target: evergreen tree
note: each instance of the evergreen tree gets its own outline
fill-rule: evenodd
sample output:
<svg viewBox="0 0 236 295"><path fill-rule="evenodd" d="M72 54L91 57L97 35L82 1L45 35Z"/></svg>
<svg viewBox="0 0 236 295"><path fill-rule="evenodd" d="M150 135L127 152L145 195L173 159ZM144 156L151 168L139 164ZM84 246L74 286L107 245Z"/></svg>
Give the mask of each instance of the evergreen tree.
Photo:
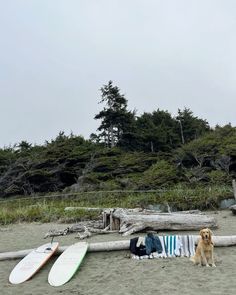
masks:
<svg viewBox="0 0 236 295"><path fill-rule="evenodd" d="M180 134L181 140L183 145L184 144L189 142L192 140L196 139L208 131L210 131L209 123L207 121L194 116L193 113L190 109L184 108L184 110L182 110L178 109L178 115L176 119L179 124L178 128L177 128L176 132ZM179 128L179 133L178 131Z"/></svg>
<svg viewBox="0 0 236 295"><path fill-rule="evenodd" d="M164 111L158 109L151 113L144 113L136 119L136 138L135 136L137 150L149 151L154 152L165 151L169 151L174 148L178 147L180 145L180 141L177 133L176 132L176 119L172 118L170 112Z"/></svg>
<svg viewBox="0 0 236 295"><path fill-rule="evenodd" d="M128 128L134 116L135 115L127 110L127 101L124 95L120 94L120 90L117 86L113 86L113 82L109 81L107 85L104 85L101 89L101 99L100 103L105 103L105 107L94 117L96 120L99 119L101 120L101 124L97 130L100 131L98 138L105 142L108 147L114 147L118 143L122 136L124 132L128 131Z"/></svg>

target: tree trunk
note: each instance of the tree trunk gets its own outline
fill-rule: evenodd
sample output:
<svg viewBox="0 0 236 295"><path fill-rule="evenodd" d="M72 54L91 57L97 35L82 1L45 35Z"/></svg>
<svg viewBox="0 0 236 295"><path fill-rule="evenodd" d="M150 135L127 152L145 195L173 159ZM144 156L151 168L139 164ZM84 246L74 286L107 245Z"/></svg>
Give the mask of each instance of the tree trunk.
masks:
<svg viewBox="0 0 236 295"><path fill-rule="evenodd" d="M118 241L100 242L94 243L90 243L88 248L88 252L101 252L112 251L125 250L129 250L130 242L130 240L122 240ZM214 246L235 246L236 244L236 237L235 235L233 236L213 236L213 240ZM31 252L34 249L26 249L28 250L23 250L14 252L10 252L0 253L0 261L12 259L17 259L22 258ZM68 246L62 246L64 247L59 247L58 251L54 255L58 255L68 248ZM193 238L196 243L196 245L199 238L199 236L197 235L193 235Z"/></svg>

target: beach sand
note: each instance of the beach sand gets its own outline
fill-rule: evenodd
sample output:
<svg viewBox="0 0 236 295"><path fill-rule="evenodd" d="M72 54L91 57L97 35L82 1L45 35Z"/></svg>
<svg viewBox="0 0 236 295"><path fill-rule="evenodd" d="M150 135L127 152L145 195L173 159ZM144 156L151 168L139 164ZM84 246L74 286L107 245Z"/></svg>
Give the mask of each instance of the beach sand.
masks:
<svg viewBox="0 0 236 295"><path fill-rule="evenodd" d="M149 259L137 260L126 258L128 251L122 251L98 253L88 253L85 258L79 270L70 282L61 287L52 287L48 284L47 279L48 273L56 257L52 258L31 280L19 285L11 285L8 281L9 274L19 260L0 261L0 295L24 294L29 295L55 294L106 295L153 294L191 295L208 294L230 295L236 293L236 246L231 247L215 247L216 259L216 268L209 268L198 266L194 266L188 258ZM36 247L49 241L43 239L44 234L51 229L63 229L67 226L64 224L34 224L20 224L4 226L0 226L0 252L28 249ZM214 230L214 235L236 235L236 216L233 216L231 212L226 210L217 212L207 212L207 214L212 215L217 219L219 225L218 229ZM111 240L126 239L117 234L111 234L107 235L98 235L87 240L93 242ZM69 245L77 241L74 234L54 239L60 242L60 245ZM177 232L180 234L186 234L186 232ZM187 232L189 233L198 234L197 232ZM165 232L160 232L160 234L165 234Z"/></svg>

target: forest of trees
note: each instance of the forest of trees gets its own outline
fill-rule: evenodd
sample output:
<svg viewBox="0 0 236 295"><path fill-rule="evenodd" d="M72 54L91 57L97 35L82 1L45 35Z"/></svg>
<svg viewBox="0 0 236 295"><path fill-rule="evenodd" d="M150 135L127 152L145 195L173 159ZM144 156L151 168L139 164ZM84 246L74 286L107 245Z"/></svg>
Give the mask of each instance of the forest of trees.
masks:
<svg viewBox="0 0 236 295"><path fill-rule="evenodd" d="M151 113L146 112L138 116L135 111L128 110L128 101L120 92L119 88L110 81L102 87L100 102L103 109L93 118L100 122L97 132L91 134L89 140L73 134L67 135L62 132L54 139L42 145L36 145L23 141L13 146L0 149L0 197L7 197L13 195L31 195L35 193L45 193L66 190L75 190L79 191L88 190L139 189L153 189L172 186L181 183L192 185L202 185L214 183L230 183L231 179L236 176L236 128L230 125L210 127L207 121L196 116L187 108L178 111L177 117L166 111L158 108Z"/></svg>

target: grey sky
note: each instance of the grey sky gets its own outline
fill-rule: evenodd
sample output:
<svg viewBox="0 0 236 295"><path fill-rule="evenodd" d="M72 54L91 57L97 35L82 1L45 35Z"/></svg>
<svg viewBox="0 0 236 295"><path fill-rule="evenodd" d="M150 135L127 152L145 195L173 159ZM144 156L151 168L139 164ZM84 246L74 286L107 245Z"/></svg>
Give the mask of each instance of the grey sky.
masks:
<svg viewBox="0 0 236 295"><path fill-rule="evenodd" d="M221 0L80 0L0 0L0 147L7 146L24 140L40 144L57 136L60 130L89 138L89 134L96 131L98 124L93 118L100 110L102 106L98 104L100 97L99 88L112 79L128 100L128 109L137 109L139 114L145 111L152 112L158 108L170 111L174 116L179 108L189 107L196 116L208 120L211 126L227 124L229 122L236 126L236 1Z"/></svg>

